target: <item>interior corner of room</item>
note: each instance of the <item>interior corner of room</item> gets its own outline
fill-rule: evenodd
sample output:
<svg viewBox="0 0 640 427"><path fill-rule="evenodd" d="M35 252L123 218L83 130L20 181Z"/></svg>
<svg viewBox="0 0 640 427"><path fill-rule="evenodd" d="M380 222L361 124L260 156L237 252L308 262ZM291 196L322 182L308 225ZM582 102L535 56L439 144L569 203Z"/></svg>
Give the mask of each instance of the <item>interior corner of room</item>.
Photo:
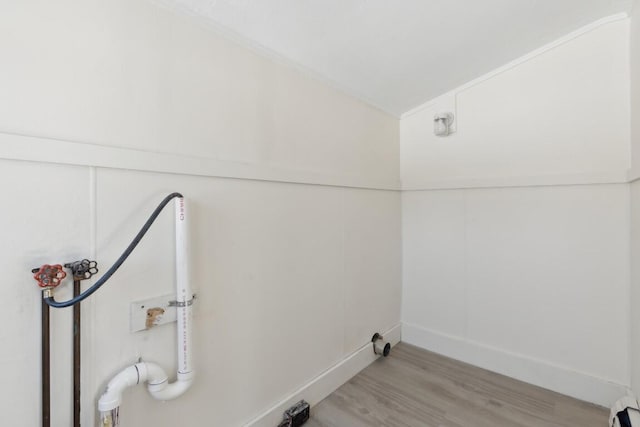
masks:
<svg viewBox="0 0 640 427"><path fill-rule="evenodd" d="M600 418L620 398L640 389L640 3L616 0L519 2L488 0L484 8L469 0L442 5L442 20L429 2L330 1L319 4L220 0L65 0L54 2L29 0L0 4L0 176L5 201L0 213L4 273L0 363L7 386L0 388L2 419L16 426L42 426L45 410L51 426L102 426L102 414L114 425L276 427L287 410L303 399L311 405L311 427L404 426L374 410L386 397L376 394L396 375L397 387L420 395L420 384L435 381L424 394L431 404L416 426L473 426L438 395L442 380L463 384L466 374L498 391L498 397L475 397L477 382L453 397L498 413L507 389L543 397L540 404L524 399L518 403L543 412L562 400L562 425L586 427L582 420L593 413ZM81 311L54 306L89 289L115 263L110 282L83 299ZM119 267L123 252L161 200L177 204L174 213L157 210L152 224ZM45 373L51 388L47 403L40 395ZM98 266L81 281L74 266L93 267ZM188 201L189 223L180 223L181 205ZM42 364L46 319L49 360ZM500 420L517 425L517 408ZM572 424L570 411L588 409ZM188 272L188 286L176 286ZM487 28L489 18L504 24Z"/></svg>

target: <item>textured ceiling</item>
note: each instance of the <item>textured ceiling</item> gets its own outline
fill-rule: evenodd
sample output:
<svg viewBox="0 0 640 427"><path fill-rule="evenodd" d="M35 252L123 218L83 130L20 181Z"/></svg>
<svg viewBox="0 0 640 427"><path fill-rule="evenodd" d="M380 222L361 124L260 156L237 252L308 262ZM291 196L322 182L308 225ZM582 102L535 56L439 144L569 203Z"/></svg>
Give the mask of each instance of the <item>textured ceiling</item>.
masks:
<svg viewBox="0 0 640 427"><path fill-rule="evenodd" d="M630 9L632 0L154 0L168 7L185 10L203 17L228 36L301 67L343 90L395 115L399 115L429 100L597 19Z"/></svg>

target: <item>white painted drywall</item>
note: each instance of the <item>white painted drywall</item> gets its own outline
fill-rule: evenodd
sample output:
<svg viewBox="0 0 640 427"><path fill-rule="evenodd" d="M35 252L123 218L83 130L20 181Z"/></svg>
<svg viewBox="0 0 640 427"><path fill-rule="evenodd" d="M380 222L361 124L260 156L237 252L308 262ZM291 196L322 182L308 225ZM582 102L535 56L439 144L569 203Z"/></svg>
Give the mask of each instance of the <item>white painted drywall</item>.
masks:
<svg viewBox="0 0 640 427"><path fill-rule="evenodd" d="M632 166L630 173L630 179L635 180L631 185L631 313L631 360L632 386L635 393L640 396L640 180L638 182L640 166L640 5L637 1L632 11L630 28L631 32L630 57L631 73L631 147Z"/></svg>
<svg viewBox="0 0 640 427"><path fill-rule="evenodd" d="M216 35L195 20L142 1L67 1L55 4L31 1L3 5L0 21L0 98L0 130L5 145L30 144L18 157L38 162L2 160L0 178L9 209L2 209L5 273L0 298L17 303L0 313L3 329L0 362L13 386L0 397L3 420L13 425L38 425L39 413L39 293L28 271L39 264L96 257L103 272L120 253L165 193L180 190L192 201L193 281L198 295L194 320L196 380L190 392L170 404L153 401L142 388L126 392L121 414L123 427L170 424L239 426L254 419L271 425L276 412L261 420L260 416L368 343L373 332L399 325L401 268L400 193L375 189L375 183L399 181L398 120L280 64L264 59ZM137 250L106 286L83 305L83 427L95 425L95 401L112 375L141 357L161 363L170 373L175 368L174 325L130 335L128 325L130 301L172 292L173 252L171 214L164 212ZM70 310L56 312L55 396L54 425L70 425ZM267 180L274 176L283 183L219 178L237 176ZM349 188L355 181L369 183L370 190ZM67 153L76 166L56 165ZM11 137L11 133L42 137L37 139ZM334 374L330 383L348 379ZM349 362L349 373L361 365Z"/></svg>
<svg viewBox="0 0 640 427"><path fill-rule="evenodd" d="M630 332L631 336L630 340L631 378L631 385L634 392L640 396L640 308L640 267L640 263L638 260L640 256L640 181L637 180L630 184L631 226L631 242L630 251L631 255L630 300L631 323Z"/></svg>
<svg viewBox="0 0 640 427"><path fill-rule="evenodd" d="M629 380L628 340L629 326L628 298L629 266L629 205L627 184L596 186L560 186L465 190L412 191L403 193L403 324L403 340L564 393L607 405L622 393ZM480 350L492 352L486 357Z"/></svg>
<svg viewBox="0 0 640 427"><path fill-rule="evenodd" d="M631 130L632 152L632 162L633 178L640 176L637 171L640 166L640 4L636 0L630 19L630 63L631 71L630 78L631 100Z"/></svg>
<svg viewBox="0 0 640 427"><path fill-rule="evenodd" d="M41 301L40 292L30 271L43 264L63 263L87 257L90 251L89 190L89 173L88 168L0 160L0 185L3 195L3 207L0 211L0 222L2 226L2 243L0 253L2 259L3 279L0 288L0 298L6 303L0 313L0 368L4 374L0 391L0 406L3 420L14 425L35 426L40 424L40 375L41 369L40 336L40 321ZM51 426L71 425L71 373L70 354L72 321L69 309L51 312L51 323L57 326L51 333L52 354L51 359L52 375ZM60 291L60 298L69 298L69 287Z"/></svg>
<svg viewBox="0 0 640 427"><path fill-rule="evenodd" d="M628 18L606 24L557 46L524 62L454 91L405 116L401 121L401 176L403 188L412 189L541 184L601 182L603 178L622 181L629 166L629 41ZM433 115L445 111L455 112L457 132L445 139L433 135Z"/></svg>
<svg viewBox="0 0 640 427"><path fill-rule="evenodd" d="M291 68L266 59L219 36L194 18L169 11L144 0L89 1L65 0L56 3L29 0L3 5L0 20L3 65L0 69L0 98L12 101L0 103L0 131L189 156L329 175L344 179L352 176L398 180L397 120L374 108L347 96Z"/></svg>
<svg viewBox="0 0 640 427"><path fill-rule="evenodd" d="M126 425L178 423L188 414L192 423L206 416L212 425L242 425L359 348L370 338L372 326L386 330L399 322L400 290L399 196L398 192L356 190L326 187L101 170L97 171L98 258L109 265L119 254L124 244L113 236L131 236L148 213L141 207L150 205L161 195L177 188L190 196L192 217L193 280L198 297L195 312L195 362L198 374L192 391L172 404L157 405L142 388L132 391L121 409ZM165 215L137 250L135 261L118 272L118 281L95 298L95 334L116 338L117 347L107 339L95 341L95 378L104 380L124 365L140 356L168 367L175 366L174 328L163 328L132 335L128 333L128 302L151 295L171 293L173 272L170 215Z"/></svg>
<svg viewBox="0 0 640 427"><path fill-rule="evenodd" d="M609 23L467 85L404 117L401 122L401 164L403 191L403 340L570 395L605 405L622 396L630 382L629 282L630 204L626 173L629 166L629 23L627 19ZM432 118L436 112L454 108L457 114L456 133L446 139L433 137Z"/></svg>

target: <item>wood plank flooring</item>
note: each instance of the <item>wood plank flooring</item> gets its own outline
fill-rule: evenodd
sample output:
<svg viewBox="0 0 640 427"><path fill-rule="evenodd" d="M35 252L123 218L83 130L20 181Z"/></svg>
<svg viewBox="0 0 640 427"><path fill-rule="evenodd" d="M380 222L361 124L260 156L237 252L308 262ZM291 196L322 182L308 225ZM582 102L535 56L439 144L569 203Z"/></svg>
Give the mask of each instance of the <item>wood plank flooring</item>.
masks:
<svg viewBox="0 0 640 427"><path fill-rule="evenodd" d="M529 427L607 427L609 410L438 355L401 342L395 347L388 358L376 361L312 409L312 417L305 427Z"/></svg>

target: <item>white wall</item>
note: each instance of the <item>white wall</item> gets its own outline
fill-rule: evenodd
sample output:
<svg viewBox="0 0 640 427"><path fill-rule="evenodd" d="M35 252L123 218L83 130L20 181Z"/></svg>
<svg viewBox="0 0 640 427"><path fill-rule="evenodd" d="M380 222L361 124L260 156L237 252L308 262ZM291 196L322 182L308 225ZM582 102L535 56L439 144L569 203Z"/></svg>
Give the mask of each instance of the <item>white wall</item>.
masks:
<svg viewBox="0 0 640 427"><path fill-rule="evenodd" d="M632 388L636 395L640 396L640 311L638 308L640 305L640 263L638 260L640 256L640 181L637 180L630 184L631 224L631 287L630 292L631 326L630 330L631 338L631 382Z"/></svg>
<svg viewBox="0 0 640 427"><path fill-rule="evenodd" d="M7 302L0 315L3 326L0 333L0 366L5 387L0 388L2 418L16 425L33 426L40 424L40 294L30 273L31 269L47 263L72 261L86 256L90 248L89 212L88 185L89 172L86 168L0 160L0 186L5 196L5 208L0 209L0 221L4 225L2 235L3 243L0 247L4 279L0 289L1 298ZM52 390L52 425L70 425L71 413L68 396L71 391L70 340L71 320L68 309L51 313L51 321L61 328L52 331L52 382L56 385ZM59 293L61 298L69 298L68 288Z"/></svg>
<svg viewBox="0 0 640 427"><path fill-rule="evenodd" d="M157 425L170 423L238 426L255 420L254 425L273 425L282 412L268 410L296 396L295 392L366 345L374 331L387 331L400 323L400 194L386 189L398 187L398 120L283 66L263 58L221 38L193 18L177 15L141 0L59 2L33 1L5 4L0 15L0 98L0 181L9 209L2 209L4 276L0 297L12 303L0 316L5 327L0 335L0 363L13 387L0 390L2 419L14 425L38 425L39 380L39 293L29 273L38 264L96 257L103 272L114 261L161 198L170 191L182 191L192 202L193 281L199 296L195 308L195 362L198 376L192 390L173 403L154 402L141 387L127 392L121 412L122 426ZM130 335L128 324L130 301L171 293L173 268L171 215L164 212L138 249L106 286L83 305L83 426L95 425L95 401L112 375L141 357L159 362L170 371L174 369L174 325ZM70 425L69 309L55 312L56 336L53 425ZM332 383L349 378L340 373L308 396L315 403ZM349 360L351 372L363 367ZM368 348L363 362L373 359Z"/></svg>
<svg viewBox="0 0 640 427"><path fill-rule="evenodd" d="M7 101L0 104L0 129L5 132L49 137L65 140L230 161L341 177L343 181L353 176L396 181L398 176L397 121L381 111L346 96L292 69L265 59L213 33L195 18L177 15L143 0L130 1L66 0L57 3L30 0L2 5L0 48L4 59L0 72L0 96Z"/></svg>
<svg viewBox="0 0 640 427"><path fill-rule="evenodd" d="M631 72L630 76L631 102L631 138L632 142L633 178L640 176L637 171L640 164L640 4L636 1L633 8L630 21L630 58Z"/></svg>
<svg viewBox="0 0 640 427"><path fill-rule="evenodd" d="M99 169L97 176L97 257L108 266L120 253L124 243L114 236L131 236L148 213L142 208L176 187L190 196L192 216L193 279L198 296L195 314L195 362L198 376L192 392L173 404L157 405L142 388L131 393L121 410L128 425L179 423L188 412L192 423L206 415L213 425L239 425L244 423L357 350L370 339L372 327L387 330L399 322L400 290L399 195L393 192L153 174ZM128 303L152 295L161 295L172 292L171 218L168 214L136 252L136 261L119 272L117 281L95 298L95 333L110 337L94 342L96 385L91 389L99 389L114 371L141 356L159 361L163 366L176 366L173 344L174 327L135 334L128 334ZM238 410L245 405L254 412Z"/></svg>
<svg viewBox="0 0 640 427"><path fill-rule="evenodd" d="M604 180L626 180L625 172L629 165L629 66L628 20L624 19L603 25L576 37L560 41L544 52L496 71L403 116L401 127L401 145L402 183L404 189L458 188L462 187L574 183L585 183ZM433 136L433 115L444 111L453 111L456 116L457 132L446 139Z"/></svg>
<svg viewBox="0 0 640 427"><path fill-rule="evenodd" d="M628 347L628 287L629 205L627 185L559 186L468 190L419 191L403 193L403 251L404 255L403 340L545 387L604 404L604 398L616 399L623 387L611 387L610 383L627 385L629 376Z"/></svg>
<svg viewBox="0 0 640 427"><path fill-rule="evenodd" d="M640 308L640 255L640 180L638 182L640 166L640 5L636 0L631 17L631 43L630 47L631 59L631 139L632 164L630 178L634 181L631 185L631 217L632 221L631 272L631 309L632 377L632 385L636 394L640 396Z"/></svg>
<svg viewBox="0 0 640 427"><path fill-rule="evenodd" d="M403 340L564 393L605 405L622 396L630 382L629 282L630 204L626 175L629 164L629 118L628 19L616 19L570 37L446 95L401 119L401 146L403 197ZM431 126L435 112L457 109L457 133L447 138L435 138Z"/></svg>

